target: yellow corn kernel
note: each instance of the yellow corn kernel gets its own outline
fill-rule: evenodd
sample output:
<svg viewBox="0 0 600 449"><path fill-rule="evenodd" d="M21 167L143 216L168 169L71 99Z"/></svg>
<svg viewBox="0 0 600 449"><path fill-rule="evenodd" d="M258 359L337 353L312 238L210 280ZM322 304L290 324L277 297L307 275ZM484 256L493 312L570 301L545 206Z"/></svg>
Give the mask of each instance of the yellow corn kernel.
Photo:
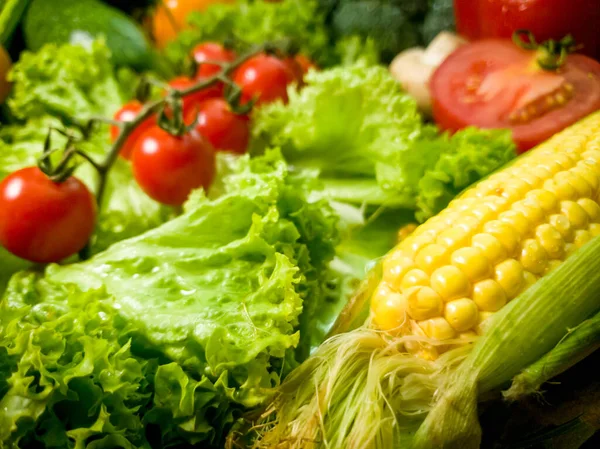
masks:
<svg viewBox="0 0 600 449"><path fill-rule="evenodd" d="M573 201L564 201L560 203L560 210L562 214L566 217L572 226L579 229L583 228L587 225L589 220L588 215L581 205Z"/></svg>
<svg viewBox="0 0 600 449"><path fill-rule="evenodd" d="M467 296L469 292L470 286L468 278L461 270L456 267L451 265L447 265L434 271L431 276L431 287L446 301L456 298Z"/></svg>
<svg viewBox="0 0 600 449"><path fill-rule="evenodd" d="M445 319L441 317L438 317L418 322L419 327L423 330L426 335L430 338L441 341L450 339L455 336L455 331Z"/></svg>
<svg viewBox="0 0 600 449"><path fill-rule="evenodd" d="M547 190L543 189L536 189L531 191L526 194L525 202L529 204L539 205L545 213L552 213L558 209L558 201L555 194Z"/></svg>
<svg viewBox="0 0 600 449"><path fill-rule="evenodd" d="M546 251L551 259L561 259L564 254L564 247L565 243L561 235L554 227L547 223L541 225L536 228L535 235L537 240Z"/></svg>
<svg viewBox="0 0 600 449"><path fill-rule="evenodd" d="M595 237L599 235L600 235L600 224L598 223L591 223L589 226L589 230L592 236Z"/></svg>
<svg viewBox="0 0 600 449"><path fill-rule="evenodd" d="M417 266L424 271L430 273L447 263L449 256L447 248L438 244L432 244L427 246L426 246L419 251L415 259Z"/></svg>
<svg viewBox="0 0 600 449"><path fill-rule="evenodd" d="M470 237L470 233L456 227L455 227L442 231L435 242L448 248L450 253L457 249L466 245Z"/></svg>
<svg viewBox="0 0 600 449"><path fill-rule="evenodd" d="M513 179L509 181L502 194L502 197L506 200L513 202L519 199L523 198L526 193L532 189L529 184L519 179Z"/></svg>
<svg viewBox="0 0 600 449"><path fill-rule="evenodd" d="M570 170L565 172L559 173L557 176L558 181L568 183L576 191L576 195L578 198L585 197L590 197L592 194L592 188L588 182L582 177L577 175Z"/></svg>
<svg viewBox="0 0 600 449"><path fill-rule="evenodd" d="M400 287L403 292L409 289L416 286L428 286L430 282L430 279L428 274L422 270L418 269L412 269L406 273L400 282Z"/></svg>
<svg viewBox="0 0 600 449"><path fill-rule="evenodd" d="M578 248L582 247L583 245L592 239L592 235L589 230L577 230L574 237L573 244Z"/></svg>
<svg viewBox="0 0 600 449"><path fill-rule="evenodd" d="M386 283L381 282L371 298L371 307L374 324L381 330L389 331L400 328L407 323L407 317L408 303L403 295L393 292Z"/></svg>
<svg viewBox="0 0 600 449"><path fill-rule="evenodd" d="M408 257L414 258L417 253L423 248L428 245L432 243L431 238L425 235L420 235L416 236L412 235L414 236L410 236L404 241L406 244L402 246L403 251L405 252Z"/></svg>
<svg viewBox="0 0 600 449"><path fill-rule="evenodd" d="M525 235L529 230L531 226L530 221L526 218L524 214L518 211L513 210L509 210L500 214L499 219L502 223L505 223L515 229L516 229L519 235Z"/></svg>
<svg viewBox="0 0 600 449"><path fill-rule="evenodd" d="M404 294L408 302L408 312L411 318L418 320L424 320L442 315L444 305L441 297L430 287L414 287L407 290Z"/></svg>
<svg viewBox="0 0 600 449"><path fill-rule="evenodd" d="M563 180L553 179L549 179L544 183L543 188L547 191L555 195L558 200L569 200L577 198L577 192L573 186L568 182Z"/></svg>
<svg viewBox="0 0 600 449"><path fill-rule="evenodd" d="M577 250L577 246L575 244L571 243L567 243L566 245L565 243L565 254L567 258Z"/></svg>
<svg viewBox="0 0 600 449"><path fill-rule="evenodd" d="M540 274L544 272L549 259L548 254L538 241L534 239L528 239L523 242L520 258L520 261L524 269L534 273Z"/></svg>
<svg viewBox="0 0 600 449"><path fill-rule="evenodd" d="M477 218L482 222L486 222L492 219L496 215L494 211L491 207L484 203L471 209L469 213Z"/></svg>
<svg viewBox="0 0 600 449"><path fill-rule="evenodd" d="M492 267L490 263L483 253L482 249L470 247L465 247L455 251L452 255L451 260L452 264L458 268L472 281L476 281L490 276L492 272Z"/></svg>
<svg viewBox="0 0 600 449"><path fill-rule="evenodd" d="M516 230L509 225L498 220L493 220L486 223L483 228L484 232L496 237L506 251L507 255L511 256L517 251L520 240L520 236Z"/></svg>
<svg viewBox="0 0 600 449"><path fill-rule="evenodd" d="M454 226L469 235L473 234L480 228L481 224L480 220L473 216L466 216L458 223Z"/></svg>
<svg viewBox="0 0 600 449"><path fill-rule="evenodd" d="M577 202L586 212L589 218L590 222L595 223L600 222L600 205L596 202L588 198L584 198L577 201Z"/></svg>
<svg viewBox="0 0 600 449"><path fill-rule="evenodd" d="M539 277L532 273L528 271L524 271L523 275L524 279L524 284L523 291L532 285L536 283L539 278Z"/></svg>
<svg viewBox="0 0 600 449"><path fill-rule="evenodd" d="M494 312L501 309L507 303L507 297L505 292L498 282L492 279L486 279L475 284L473 288L473 301L481 311Z"/></svg>
<svg viewBox="0 0 600 449"><path fill-rule="evenodd" d="M549 217L549 221L550 225L560 233L562 237L565 241L571 241L573 237L574 231L569 220L568 220L566 216L559 214L554 214Z"/></svg>
<svg viewBox="0 0 600 449"><path fill-rule="evenodd" d="M515 298L522 289L524 284L523 271L522 265L517 261L513 259L507 259L496 266L495 271L495 279L504 291L509 299Z"/></svg>
<svg viewBox="0 0 600 449"><path fill-rule="evenodd" d="M499 196L491 196L486 199L486 203L489 208L493 211L496 216L501 212L507 209L507 208L511 203L506 198Z"/></svg>
<svg viewBox="0 0 600 449"><path fill-rule="evenodd" d="M408 271L412 270L415 266L413 259L406 256L402 250L395 250L385 257L382 266L382 278L393 290L400 291L401 285L401 281Z"/></svg>
<svg viewBox="0 0 600 449"><path fill-rule="evenodd" d="M410 235L412 235L415 230L417 227L417 225L413 223L409 223L401 228L398 232L397 241L400 242L407 239Z"/></svg>
<svg viewBox="0 0 600 449"><path fill-rule="evenodd" d="M530 201L521 200L514 203L511 209L513 211L521 213L527 219L529 223L534 224L538 224L542 222L545 218L545 213L541 206Z"/></svg>
<svg viewBox="0 0 600 449"><path fill-rule="evenodd" d="M478 309L475 303L470 298L463 298L447 302L444 309L444 317L454 330L460 332L468 330L474 327L478 322Z"/></svg>
<svg viewBox="0 0 600 449"><path fill-rule="evenodd" d="M592 161L586 160L581 160L575 168L571 170L574 174L581 177L586 180L594 192L596 192L600 186L600 181L596 175L598 168L597 164Z"/></svg>
<svg viewBox="0 0 600 449"><path fill-rule="evenodd" d="M499 240L495 237L489 234L482 234L473 235L472 242L473 247L480 249L488 260L493 264L504 260L507 256L507 252Z"/></svg>

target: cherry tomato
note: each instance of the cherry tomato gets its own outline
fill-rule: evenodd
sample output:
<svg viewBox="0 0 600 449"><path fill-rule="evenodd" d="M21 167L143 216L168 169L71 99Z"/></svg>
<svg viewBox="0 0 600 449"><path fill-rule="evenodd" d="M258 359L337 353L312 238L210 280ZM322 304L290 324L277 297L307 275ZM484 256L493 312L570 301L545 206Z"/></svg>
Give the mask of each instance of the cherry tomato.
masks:
<svg viewBox="0 0 600 449"><path fill-rule="evenodd" d="M183 204L193 189L203 187L207 190L213 179L215 171L215 158L214 151L209 142L195 130L180 136L173 136L156 125L145 132L137 141L132 154L132 165L134 177L140 186L148 196L161 203L174 206Z"/></svg>
<svg viewBox="0 0 600 449"><path fill-rule="evenodd" d="M230 151L242 154L246 152L249 140L250 133L249 126L249 117L245 115L238 115L233 112L227 102L221 98L208 99L200 105L198 112L192 111L186 118L186 123L191 123L195 120L197 120L196 130L206 138L212 145L215 150Z"/></svg>
<svg viewBox="0 0 600 449"><path fill-rule="evenodd" d="M187 27L187 18L189 14L194 11L202 11L212 4L227 3L233 3L237 0L163 0L162 2L158 2L158 6L154 15L153 22L153 35L158 47L162 48L170 41L175 38L178 33Z"/></svg>
<svg viewBox="0 0 600 449"><path fill-rule="evenodd" d="M209 87L184 97L183 100L183 107L184 115L195 108L201 103L207 99L221 96L222 92L222 85L214 84ZM188 77L180 76L170 81L169 84L173 89L182 90L188 88L199 82Z"/></svg>
<svg viewBox="0 0 600 449"><path fill-rule="evenodd" d="M219 73L221 69L220 65L211 64L207 64L206 61L215 61L225 63L231 62L235 60L236 56L235 52L227 49L219 43L206 42L198 45L193 49L192 54L198 66L196 74L196 79L206 79Z"/></svg>
<svg viewBox="0 0 600 449"><path fill-rule="evenodd" d="M455 130L471 125L487 128L510 128L519 149L524 151L547 139L557 132L594 111L600 109L600 63L582 55L570 55L563 66L557 71L544 71L538 65L536 52L523 50L508 40L491 39L474 42L461 47L449 56L434 73L430 82L433 105L433 115L438 125L444 129Z"/></svg>
<svg viewBox="0 0 600 449"><path fill-rule="evenodd" d="M235 71L233 80L242 90L242 103L247 102L254 98L257 99L256 104L259 105L269 103L274 101L280 99L286 104L288 100L287 89L288 84L294 79L294 76L284 62L275 57L263 54L260 54L251 58L244 63Z"/></svg>
<svg viewBox="0 0 600 449"><path fill-rule="evenodd" d="M0 103L4 102L4 101L10 92L11 88L11 83L8 81L7 76L11 68L12 64L9 54L6 51L3 46L0 45Z"/></svg>
<svg viewBox="0 0 600 449"><path fill-rule="evenodd" d="M94 231L97 210L94 196L82 182L73 176L60 183L52 182L38 167L30 167L16 171L4 179L0 184L0 243L10 252L21 258L38 263L57 262L80 251L86 244Z"/></svg>
<svg viewBox="0 0 600 449"><path fill-rule="evenodd" d="M131 154L136 140L142 133L156 123L156 118L153 116L143 122L129 135L119 155L126 159L130 159ZM114 119L123 122L129 122L134 120L143 107L141 103L137 101L131 101L123 106L114 116ZM112 143L116 140L120 132L120 127L112 125L110 130Z"/></svg>
<svg viewBox="0 0 600 449"><path fill-rule="evenodd" d="M597 0L453 0L458 32L471 39L478 39L495 37L510 38L515 30L526 29L532 32L538 42L550 39L559 40L569 34L573 36L578 44L583 44L582 53L600 59L600 33L598 29L600 25L600 7Z"/></svg>
<svg viewBox="0 0 600 449"><path fill-rule="evenodd" d="M304 72L302 67L297 60L293 57L287 57L282 60L287 67L291 77L288 82L291 83L295 83L299 86L303 85Z"/></svg>
<svg viewBox="0 0 600 449"><path fill-rule="evenodd" d="M306 56L302 54L297 54L295 57L296 62L300 65L301 69L302 69L303 75L307 74L311 69L315 70L319 69L318 68L313 61L312 61Z"/></svg>

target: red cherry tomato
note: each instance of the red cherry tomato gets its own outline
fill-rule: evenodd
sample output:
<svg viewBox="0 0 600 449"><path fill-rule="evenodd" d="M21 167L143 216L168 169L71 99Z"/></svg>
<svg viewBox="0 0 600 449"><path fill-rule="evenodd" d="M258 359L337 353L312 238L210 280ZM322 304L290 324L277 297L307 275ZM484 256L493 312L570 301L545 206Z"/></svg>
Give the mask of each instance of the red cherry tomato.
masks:
<svg viewBox="0 0 600 449"><path fill-rule="evenodd" d="M4 179L0 184L0 243L10 252L21 258L38 263L58 262L78 252L86 245L94 230L96 219L96 204L94 196L82 182L73 176L60 183L52 182L38 167L30 167L16 171Z"/></svg>
<svg viewBox="0 0 600 449"><path fill-rule="evenodd" d="M201 104L198 111L192 111L186 118L186 123L191 123L195 120L197 120L196 130L206 138L212 145L215 150L230 151L242 154L246 152L249 140L250 133L248 116L235 114L225 100L221 98L216 98L207 100Z"/></svg>
<svg viewBox="0 0 600 449"><path fill-rule="evenodd" d="M192 54L198 66L196 74L196 79L206 79L219 73L221 69L220 65L206 63L206 61L215 61L223 63L231 62L235 60L236 56L235 52L227 49L219 43L206 42L198 45L193 49Z"/></svg>
<svg viewBox="0 0 600 449"><path fill-rule="evenodd" d="M482 40L465 45L450 55L433 74L430 83L433 105L433 115L439 127L453 131L471 125L486 128L510 128L519 149L524 151L547 139L557 132L596 110L600 109L600 63L582 55L570 55L564 65L557 71L544 71L536 64L537 52L521 50L509 40Z"/></svg>
<svg viewBox="0 0 600 449"><path fill-rule="evenodd" d="M294 77L284 62L276 57L260 54L251 58L241 65L235 72L233 80L242 90L242 103L247 102L254 98L257 105L265 104L280 99L286 104L288 100L287 87Z"/></svg>
<svg viewBox="0 0 600 449"><path fill-rule="evenodd" d="M156 118L153 116L143 122L129 135L119 155L126 159L130 159L131 153L136 140L142 133L156 123ZM123 106L114 116L114 119L123 122L129 122L134 120L143 107L142 104L137 101L131 101ZM120 128L117 126L111 126L110 132L112 143L116 140L120 132Z"/></svg>
<svg viewBox="0 0 600 449"><path fill-rule="evenodd" d="M192 110L205 100L211 98L221 96L222 92L222 87L217 84L214 84L204 89L186 96L183 99L183 110L185 115L191 110ZM199 82L188 77L182 76L175 78L169 82L169 86L175 89L180 90L186 89L194 85Z"/></svg>
<svg viewBox="0 0 600 449"><path fill-rule="evenodd" d="M287 67L290 75L289 83L297 83L298 86L301 86L303 83L304 72L302 67L294 57L287 57L282 60Z"/></svg>
<svg viewBox="0 0 600 449"><path fill-rule="evenodd" d="M550 39L558 40L570 34L575 38L576 42L583 45L582 53L600 59L600 6L597 0L453 0L458 32L471 39L478 39L494 37L510 38L515 30L526 29L532 32L538 42Z"/></svg>
<svg viewBox="0 0 600 449"><path fill-rule="evenodd" d="M311 69L316 70L319 68L306 56L302 54L297 54L295 57L296 62L299 64L302 70L303 74L304 75L310 71Z"/></svg>
<svg viewBox="0 0 600 449"><path fill-rule="evenodd" d="M157 126L146 131L137 141L132 154L132 165L134 177L140 186L148 196L161 203L174 206L183 204L193 189L203 187L207 190L213 179L215 171L215 158L214 151L209 142L194 130L181 136L172 135Z"/></svg>

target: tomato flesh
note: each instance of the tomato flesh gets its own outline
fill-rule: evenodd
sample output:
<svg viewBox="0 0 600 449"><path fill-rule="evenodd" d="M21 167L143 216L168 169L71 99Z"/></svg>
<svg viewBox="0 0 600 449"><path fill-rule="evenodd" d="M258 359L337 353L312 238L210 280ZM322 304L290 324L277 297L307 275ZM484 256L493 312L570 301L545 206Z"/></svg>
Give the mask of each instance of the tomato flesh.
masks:
<svg viewBox="0 0 600 449"><path fill-rule="evenodd" d="M472 39L493 38L510 38L515 30L526 29L531 31L539 42L550 39L559 40L570 33L582 47L581 52L600 60L600 33L598 29L600 22L600 6L597 0L454 0L454 8L458 32L468 38Z"/></svg>
<svg viewBox="0 0 600 449"><path fill-rule="evenodd" d="M126 159L130 159L133 148L136 141L140 135L156 123L156 119L154 116L142 122L138 127L133 130L125 142L120 152L120 156ZM143 105L137 101L132 101L123 106L114 116L115 120L123 122L129 122L134 120L142 109ZM121 130L119 126L112 125L110 130L111 140L113 143L119 135Z"/></svg>
<svg viewBox="0 0 600 449"><path fill-rule="evenodd" d="M435 120L440 128L454 131L472 125L484 128L511 128L514 139L520 151L525 151L547 139L560 130L600 108L600 63L581 55L570 55L565 65L555 72L545 71L536 65L536 53L518 48L511 41L494 39L475 42L464 46L449 56L434 73L430 82L433 103L432 108Z"/></svg>
<svg viewBox="0 0 600 449"><path fill-rule="evenodd" d="M0 243L10 252L21 258L38 263L58 262L80 251L86 244L94 231L97 212L95 198L86 186L79 180L72 176L60 183L52 182L38 167L28 167L13 173L0 182Z"/></svg>
<svg viewBox="0 0 600 449"><path fill-rule="evenodd" d="M144 192L153 199L161 203L173 206L179 206L185 202L192 190L202 187L208 189L213 179L215 171L215 158L214 151L209 142L194 130L181 136L172 135L157 126L146 131L137 141L132 154L132 165L134 177Z"/></svg>

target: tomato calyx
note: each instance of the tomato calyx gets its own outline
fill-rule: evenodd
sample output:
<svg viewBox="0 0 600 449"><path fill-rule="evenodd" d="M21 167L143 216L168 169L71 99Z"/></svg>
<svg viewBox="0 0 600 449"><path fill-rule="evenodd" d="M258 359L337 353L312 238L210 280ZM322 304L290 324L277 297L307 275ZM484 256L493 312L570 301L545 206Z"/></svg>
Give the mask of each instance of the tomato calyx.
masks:
<svg viewBox="0 0 600 449"><path fill-rule="evenodd" d="M536 63L542 70L555 71L561 68L565 63L569 54L576 52L582 47L577 45L573 37L569 34L558 41L550 39L541 43L537 43L535 37L532 32L528 30L521 29L514 32L512 38L514 43L519 47L525 50L532 50L537 52Z"/></svg>

